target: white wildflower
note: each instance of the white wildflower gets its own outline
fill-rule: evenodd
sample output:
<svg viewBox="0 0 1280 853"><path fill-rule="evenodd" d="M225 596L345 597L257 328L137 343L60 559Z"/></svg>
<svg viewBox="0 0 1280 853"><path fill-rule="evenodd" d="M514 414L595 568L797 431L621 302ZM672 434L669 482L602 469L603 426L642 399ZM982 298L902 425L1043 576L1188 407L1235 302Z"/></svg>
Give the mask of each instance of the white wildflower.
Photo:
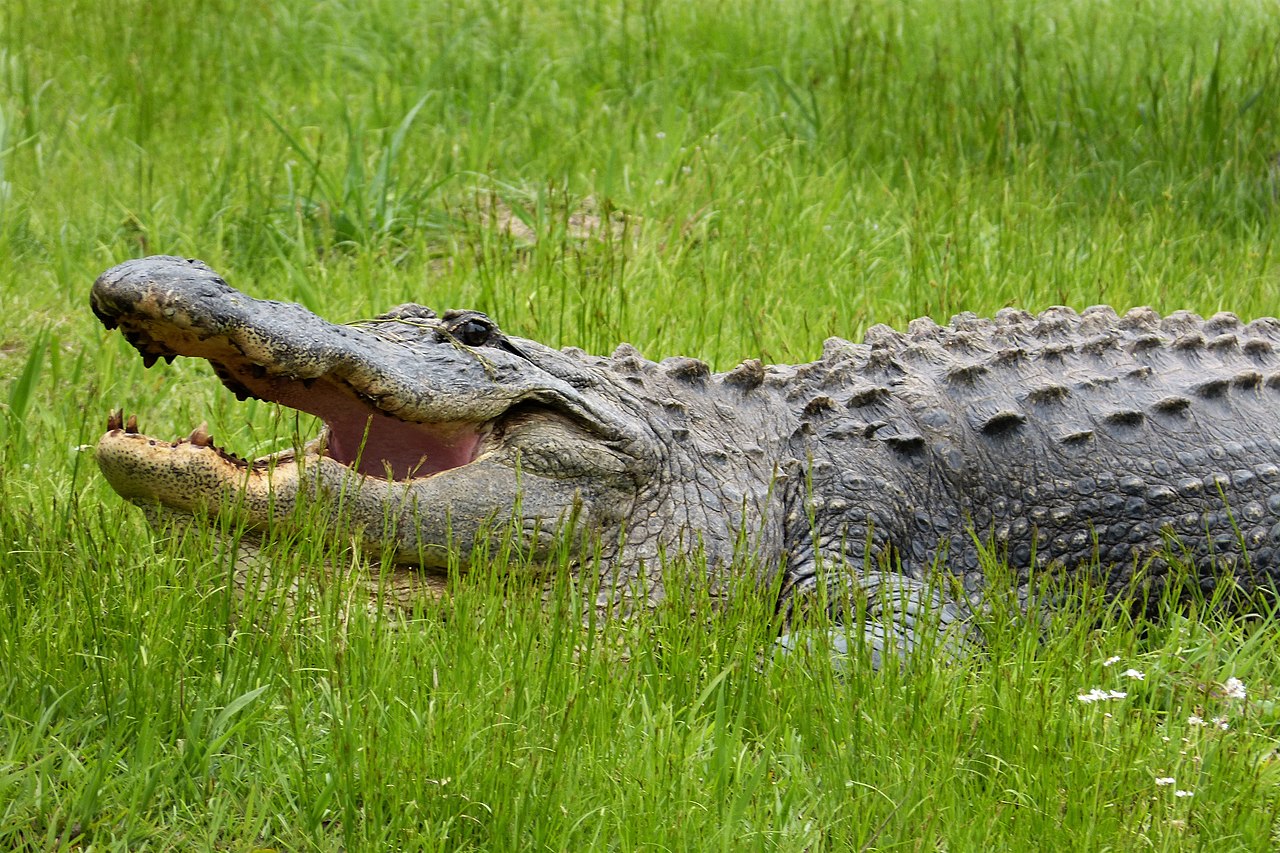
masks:
<svg viewBox="0 0 1280 853"><path fill-rule="evenodd" d="M1156 777L1154 781L1157 786L1170 786L1175 784L1175 777Z"/></svg>
<svg viewBox="0 0 1280 853"><path fill-rule="evenodd" d="M1212 718L1211 723L1218 728L1225 731L1229 729L1229 723L1224 715Z"/></svg>
<svg viewBox="0 0 1280 853"><path fill-rule="evenodd" d="M1227 698L1244 700L1246 697L1246 688L1243 682L1239 679L1235 677L1229 677L1223 686L1224 694Z"/></svg>
<svg viewBox="0 0 1280 853"><path fill-rule="evenodd" d="M662 140L666 138L666 133L663 131L659 131L655 133L655 137L659 140Z"/></svg>
<svg viewBox="0 0 1280 853"><path fill-rule="evenodd" d="M1193 714L1188 717L1187 722L1189 725L1196 726L1203 726L1207 725L1206 721L1202 717Z"/></svg>
<svg viewBox="0 0 1280 853"><path fill-rule="evenodd" d="M1077 695L1078 701L1086 704L1113 699L1122 699L1127 697L1127 693L1123 691L1112 690L1108 691L1100 688L1094 688L1087 693Z"/></svg>
<svg viewBox="0 0 1280 853"><path fill-rule="evenodd" d="M1192 791L1179 789L1174 791L1174 796L1180 798L1188 798L1194 795Z"/></svg>
<svg viewBox="0 0 1280 853"><path fill-rule="evenodd" d="M1109 667L1120 661L1122 659L1118 656L1111 656L1104 660L1102 664L1105 667Z"/></svg>
<svg viewBox="0 0 1280 853"><path fill-rule="evenodd" d="M1135 680L1145 680L1145 674L1141 671L1131 668L1120 674L1123 676Z"/></svg>

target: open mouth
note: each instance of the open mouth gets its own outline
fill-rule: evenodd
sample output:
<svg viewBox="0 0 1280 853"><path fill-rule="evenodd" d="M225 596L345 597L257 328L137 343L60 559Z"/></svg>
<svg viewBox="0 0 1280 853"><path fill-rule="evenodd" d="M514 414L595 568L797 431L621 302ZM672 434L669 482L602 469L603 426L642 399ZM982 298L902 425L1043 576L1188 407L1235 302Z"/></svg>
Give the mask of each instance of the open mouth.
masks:
<svg viewBox="0 0 1280 853"><path fill-rule="evenodd" d="M361 425L355 417L344 423L328 422L320 436L305 446L305 454L331 459L365 476L392 481L403 481L424 478L469 464L480 456L482 440L493 431L489 424L442 431L430 425L404 422L382 414L371 414ZM260 470L294 458L295 452L290 450L251 460L239 456L214 442L206 424L201 424L185 437L169 442L170 447L176 448L184 444L211 450L223 459L240 467ZM107 425L108 432L121 431L128 435L140 435L136 414L125 418L122 408L109 414Z"/></svg>
<svg viewBox="0 0 1280 853"><path fill-rule="evenodd" d="M484 452L487 438L494 437L497 421L426 423L402 421L360 398L364 396L341 380L327 377L311 380L301 380L269 375L260 365L211 362L217 375L240 400L252 397L318 416L325 425L320 435L303 447L304 455L328 458L364 476L391 481L402 481L425 478L472 463ZM215 443L204 423L185 437L169 443L174 449L184 443L212 450L225 460L243 468L262 469L295 458L292 450L247 461ZM108 417L107 431L120 430L129 435L139 435L136 416L125 418L122 410L117 410Z"/></svg>

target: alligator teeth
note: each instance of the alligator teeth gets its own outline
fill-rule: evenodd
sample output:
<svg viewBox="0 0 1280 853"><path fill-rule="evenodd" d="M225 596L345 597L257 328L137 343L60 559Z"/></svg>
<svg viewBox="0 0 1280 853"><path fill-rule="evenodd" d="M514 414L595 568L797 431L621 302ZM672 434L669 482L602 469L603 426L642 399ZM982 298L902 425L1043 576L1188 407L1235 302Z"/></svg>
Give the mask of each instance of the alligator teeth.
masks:
<svg viewBox="0 0 1280 853"><path fill-rule="evenodd" d="M243 465L248 464L241 457L224 449L215 446L213 449L217 452L219 456L225 460L233 463L237 465Z"/></svg>
<svg viewBox="0 0 1280 853"><path fill-rule="evenodd" d="M138 434L137 416L136 415L130 415L127 420L124 427L126 434Z"/></svg>
<svg viewBox="0 0 1280 853"><path fill-rule="evenodd" d="M202 447L212 447L213 443L212 438L209 433L207 422L203 422L191 432L187 439L191 444Z"/></svg>
<svg viewBox="0 0 1280 853"><path fill-rule="evenodd" d="M107 430L111 431L123 429L123 410L120 408L116 408L109 414L107 422Z"/></svg>

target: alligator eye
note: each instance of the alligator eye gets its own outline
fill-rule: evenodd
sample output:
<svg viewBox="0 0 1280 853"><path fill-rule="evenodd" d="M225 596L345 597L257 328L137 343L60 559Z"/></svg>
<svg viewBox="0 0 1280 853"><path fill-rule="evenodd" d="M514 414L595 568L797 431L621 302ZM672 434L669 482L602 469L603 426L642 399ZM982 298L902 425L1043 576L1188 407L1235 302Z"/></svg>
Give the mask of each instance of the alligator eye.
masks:
<svg viewBox="0 0 1280 853"><path fill-rule="evenodd" d="M462 343L468 346L481 346L488 342L493 330L492 326L480 320L470 319L454 328L451 333Z"/></svg>

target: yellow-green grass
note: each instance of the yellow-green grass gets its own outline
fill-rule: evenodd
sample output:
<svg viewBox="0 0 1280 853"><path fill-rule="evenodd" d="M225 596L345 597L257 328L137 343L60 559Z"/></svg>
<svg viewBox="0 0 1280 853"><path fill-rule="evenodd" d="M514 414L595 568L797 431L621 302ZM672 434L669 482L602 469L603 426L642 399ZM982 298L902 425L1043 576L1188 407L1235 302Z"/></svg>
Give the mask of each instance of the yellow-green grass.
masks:
<svg viewBox="0 0 1280 853"><path fill-rule="evenodd" d="M758 595L711 614L698 592L624 624L582 625L569 584L545 607L536 582L503 582L529 571L498 553L406 625L345 612L345 591L315 576L332 547L316 531L267 545L278 573L302 576L310 608L278 608L279 588L236 602L229 564L208 532L156 534L100 480L87 452L115 405L139 413L145 430L178 436L206 418L220 442L247 456L316 427L264 404L237 404L199 363L144 370L125 342L96 325L85 298L94 275L128 256L162 252L201 257L253 295L298 301L332 319L358 319L405 301L486 310L510 332L603 353L628 340L652 358L692 354L726 370L740 359L811 360L828 334L857 338L872 323L1066 303L1277 314L1280 117L1280 30L1269 2L1077 2L498 2L383 0L69 3L11 0L0 6L0 847L124 849L783 849L1265 849L1277 834L1277 626L1272 619L1223 619L1194 607L1150 624L1091 598L1042 620L985 616L986 653L957 665L923 654L901 669L832 668L825 654L771 657L772 610ZM618 223L606 240L580 234L584 211Z"/></svg>

